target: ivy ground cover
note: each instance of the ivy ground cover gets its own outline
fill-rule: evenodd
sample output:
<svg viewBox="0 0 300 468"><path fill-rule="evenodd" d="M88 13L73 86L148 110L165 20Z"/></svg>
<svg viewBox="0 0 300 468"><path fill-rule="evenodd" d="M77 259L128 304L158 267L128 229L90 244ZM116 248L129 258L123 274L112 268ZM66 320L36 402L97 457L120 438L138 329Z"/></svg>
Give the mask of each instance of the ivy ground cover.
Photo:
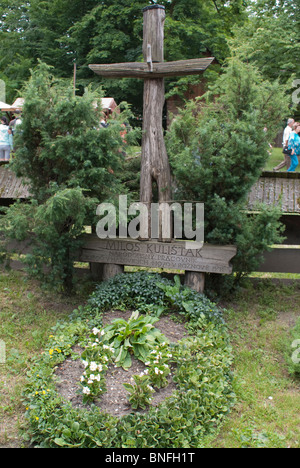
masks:
<svg viewBox="0 0 300 468"><path fill-rule="evenodd" d="M232 352L225 323L218 308L203 295L182 287L178 278L173 282L158 275L143 272L121 275L98 286L85 305L72 313L68 321L57 323L42 354L31 365L24 397L31 441L34 446L46 447L119 448L174 448L201 447L207 438L218 430L234 403L234 394L232 390ZM133 357L143 361L146 371L134 377L132 381L125 384L131 411L122 417L117 417L105 412L94 403L94 399L109 391L106 387L106 373L109 364L129 369ZM83 406L78 409L60 395L57 389L56 369L68 359L78 360L79 356L75 351L78 347L83 350L80 358L84 364L85 370L78 383L78 391L82 396ZM185 323L186 336L176 343L171 342L154 326L160 316L175 317ZM151 406L151 397L158 388L165 386L173 368L172 378L175 388L172 394L157 406ZM133 311L128 321L120 319L107 326L103 327L103 315L108 310Z"/></svg>

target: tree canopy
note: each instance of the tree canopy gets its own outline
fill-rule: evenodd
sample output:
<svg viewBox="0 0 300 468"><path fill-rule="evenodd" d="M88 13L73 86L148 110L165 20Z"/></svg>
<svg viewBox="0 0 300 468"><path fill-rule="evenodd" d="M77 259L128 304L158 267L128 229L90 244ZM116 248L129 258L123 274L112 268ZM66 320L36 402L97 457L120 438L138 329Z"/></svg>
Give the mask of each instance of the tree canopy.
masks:
<svg viewBox="0 0 300 468"><path fill-rule="evenodd" d="M54 67L55 76L70 78L73 72L73 64L75 60L78 68L78 83L84 86L92 81L102 81L105 90L119 101L125 99L140 108L143 83L139 81L125 80L116 82L95 77L88 67L88 63L109 63L142 60L142 29L143 21L142 8L156 1L136 0L61 0L30 0L26 2L22 0L2 0L0 8L0 77L6 81L9 102L13 100L22 83L30 77L30 69L37 64L38 59ZM207 53L214 56L221 62L229 55L229 48L226 40L231 34L232 25L241 25L245 18L245 0L233 0L224 2L219 0L161 0L159 3L165 6L167 15L165 30L165 60L175 60L201 57Z"/></svg>

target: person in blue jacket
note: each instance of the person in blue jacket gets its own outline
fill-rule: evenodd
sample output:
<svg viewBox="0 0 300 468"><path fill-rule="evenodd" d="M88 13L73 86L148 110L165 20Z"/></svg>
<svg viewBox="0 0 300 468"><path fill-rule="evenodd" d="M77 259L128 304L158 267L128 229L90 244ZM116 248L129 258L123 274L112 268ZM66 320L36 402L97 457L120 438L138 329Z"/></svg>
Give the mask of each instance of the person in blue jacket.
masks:
<svg viewBox="0 0 300 468"><path fill-rule="evenodd" d="M12 132L9 127L8 124L7 118L4 116L5 117L1 117L0 126L0 161L5 162L10 160L10 154L13 147L13 141Z"/></svg>
<svg viewBox="0 0 300 468"><path fill-rule="evenodd" d="M289 169L288 168L288 172L294 172L298 166L299 163L298 158L300 155L300 125L298 125L295 129L295 131L290 135L288 143L288 148L291 152L291 165Z"/></svg>

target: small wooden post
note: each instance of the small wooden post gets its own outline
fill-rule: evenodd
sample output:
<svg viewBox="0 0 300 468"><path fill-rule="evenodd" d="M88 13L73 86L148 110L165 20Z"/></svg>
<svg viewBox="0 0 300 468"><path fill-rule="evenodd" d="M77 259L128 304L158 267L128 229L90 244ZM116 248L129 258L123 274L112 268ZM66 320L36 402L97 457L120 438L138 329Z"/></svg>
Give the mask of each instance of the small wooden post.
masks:
<svg viewBox="0 0 300 468"><path fill-rule="evenodd" d="M205 283L205 273L186 271L185 274L185 286L187 286L195 290L200 293L204 293Z"/></svg>
<svg viewBox="0 0 300 468"><path fill-rule="evenodd" d="M124 273L124 266L120 265L110 264L104 264L103 267L103 275L102 277L103 281L107 281L107 280L116 276L120 274Z"/></svg>

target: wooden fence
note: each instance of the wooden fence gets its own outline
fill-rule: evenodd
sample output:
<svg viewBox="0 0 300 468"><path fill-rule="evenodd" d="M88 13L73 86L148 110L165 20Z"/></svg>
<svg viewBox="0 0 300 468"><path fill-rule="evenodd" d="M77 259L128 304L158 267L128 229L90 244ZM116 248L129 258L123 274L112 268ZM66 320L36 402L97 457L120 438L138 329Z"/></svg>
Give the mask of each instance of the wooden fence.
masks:
<svg viewBox="0 0 300 468"><path fill-rule="evenodd" d="M273 273L293 273L300 274L300 173L295 173L289 174L285 172L280 173L268 172L264 172L259 180L253 187L248 200L248 209L250 214L255 215L256 205L258 201L270 206L280 205L282 213L281 222L286 226L284 246L277 246L270 252L265 252L264 257L264 261L258 272ZM18 198L29 199L28 188L22 184L20 180L16 179L13 173L6 168L1 167L0 170L0 197L3 204ZM10 250L21 247L22 254L28 253L30 248L28 243L24 242L21 246L11 241L10 246ZM79 252L77 260L80 261L83 257ZM92 264L91 269L97 271ZM86 244L91 244L88 240Z"/></svg>
<svg viewBox="0 0 300 468"><path fill-rule="evenodd" d="M271 273L287 273L300 274L300 246L293 243L293 232L292 230L288 233L290 245L277 246L270 252L264 252L264 261L258 270L258 272ZM94 238L87 236L87 240L86 244L73 261L78 262L85 261L85 266L81 270L82 274L85 270L86 274L90 269L96 276L98 269L99 263L87 262L87 252L89 252L91 243L95 244L97 242ZM8 245L8 250L11 252L17 251L23 255L30 253L31 249L30 242L26 241L20 243L16 241L10 241ZM128 261L128 265L124 266L140 266L138 265L134 265L134 261ZM18 262L14 264L18 266L18 268L22 268L21 263ZM297 221L300 228L300 216Z"/></svg>
<svg viewBox="0 0 300 468"><path fill-rule="evenodd" d="M300 173L274 172L263 172L261 177L253 187L249 196L248 203L248 208L250 212L254 212L257 208L257 203L263 203L268 206L279 206L282 212L281 221L285 228L284 237L286 238L283 246L277 246L270 252L265 252L264 257L264 261L259 270L260 272L273 273L293 273L300 274Z"/></svg>

